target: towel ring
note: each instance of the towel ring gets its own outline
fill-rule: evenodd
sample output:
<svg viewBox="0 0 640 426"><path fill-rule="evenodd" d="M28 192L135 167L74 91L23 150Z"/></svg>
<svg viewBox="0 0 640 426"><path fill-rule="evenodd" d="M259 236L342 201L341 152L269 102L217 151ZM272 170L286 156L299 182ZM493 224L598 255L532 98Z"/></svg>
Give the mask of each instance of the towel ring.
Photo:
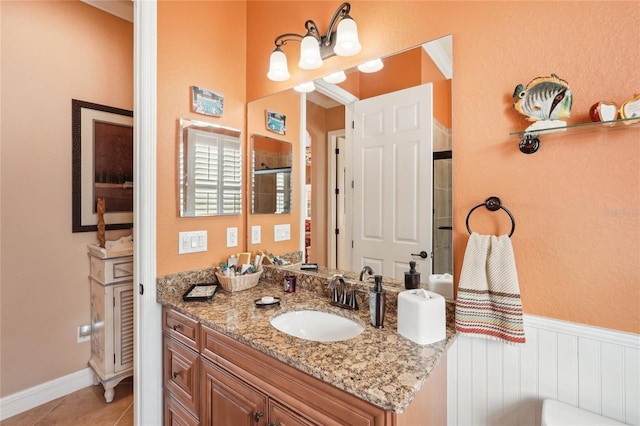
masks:
<svg viewBox="0 0 640 426"><path fill-rule="evenodd" d="M472 212L478 208L484 206L491 211L496 211L500 209L504 210L509 216L511 220L512 224L512 228L508 236L509 238L513 235L515 228L515 221L513 216L510 211L503 206L502 205L501 201L498 197L492 196L487 199L484 203L479 204L471 209L468 214L466 218L466 226L470 235L472 232L469 225L469 218Z"/></svg>

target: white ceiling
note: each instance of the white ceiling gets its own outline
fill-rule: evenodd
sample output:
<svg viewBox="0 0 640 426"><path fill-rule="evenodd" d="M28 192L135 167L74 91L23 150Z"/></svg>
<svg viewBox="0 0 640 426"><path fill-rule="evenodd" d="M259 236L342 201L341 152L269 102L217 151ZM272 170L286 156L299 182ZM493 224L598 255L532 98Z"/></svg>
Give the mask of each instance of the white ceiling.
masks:
<svg viewBox="0 0 640 426"><path fill-rule="evenodd" d="M133 0L80 0L83 2L128 21L133 22Z"/></svg>

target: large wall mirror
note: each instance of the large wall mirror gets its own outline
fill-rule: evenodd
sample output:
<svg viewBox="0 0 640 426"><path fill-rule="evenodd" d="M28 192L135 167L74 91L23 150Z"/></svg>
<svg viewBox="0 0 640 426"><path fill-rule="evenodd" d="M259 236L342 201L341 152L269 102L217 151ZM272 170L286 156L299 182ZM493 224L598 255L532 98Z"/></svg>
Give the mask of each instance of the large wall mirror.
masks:
<svg viewBox="0 0 640 426"><path fill-rule="evenodd" d="M373 208L363 208L360 215L354 213L355 201L352 186L355 170L365 159L353 157L345 158L335 154L337 148L341 153L353 149L353 136L350 128L356 103L388 95L419 86L430 85L429 115L427 119L430 138L427 156L415 163L421 171L420 178L424 178L429 205L430 215L419 219L420 227L428 228L427 258L411 255L422 250L408 250L392 272L375 270L384 275L398 277L400 271L407 269L409 260L418 260L424 283L430 274L453 273L452 214L452 134L451 130L452 74L452 35L414 46L382 58L383 69L374 73L363 73L356 68L345 70L346 81L331 84L323 79L315 80L316 90L306 94L306 115L300 118L309 137L300 153L308 158L301 171L306 177L294 180L296 186L306 182L300 208L306 236L302 250L305 254L305 260L341 270L360 271L361 265L353 259L352 241L354 228L363 227L373 215ZM373 173L372 177L381 176L380 188L395 179L385 173ZM391 192L379 190L379 200L387 200ZM373 246L377 241L364 238L359 243ZM383 227L387 222L378 218L376 223ZM370 170L378 170L376 165L368 164ZM298 157L293 164L301 162ZM253 106L248 103L249 112Z"/></svg>
<svg viewBox="0 0 640 426"><path fill-rule="evenodd" d="M242 173L241 134L240 130L224 127L217 125L187 118L179 118L179 163L178 167L179 175L179 212L181 217L193 217L223 215L237 215L242 213Z"/></svg>
<svg viewBox="0 0 640 426"><path fill-rule="evenodd" d="M278 214L291 212L292 178L292 144L287 142L265 136L254 134L252 138L252 167L251 198L253 214Z"/></svg>

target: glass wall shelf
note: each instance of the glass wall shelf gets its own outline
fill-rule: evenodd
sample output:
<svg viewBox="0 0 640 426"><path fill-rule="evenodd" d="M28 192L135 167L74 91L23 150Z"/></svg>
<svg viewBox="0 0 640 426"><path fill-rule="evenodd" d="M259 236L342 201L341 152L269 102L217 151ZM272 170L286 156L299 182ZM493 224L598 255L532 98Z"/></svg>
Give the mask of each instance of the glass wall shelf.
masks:
<svg viewBox="0 0 640 426"><path fill-rule="evenodd" d="M520 139L519 147L521 152L528 154L534 153L539 149L540 143L539 136L574 134L626 129L633 128L640 129L640 117L631 117L633 118L620 119L608 121L579 123L570 125L537 130L512 132L509 135Z"/></svg>

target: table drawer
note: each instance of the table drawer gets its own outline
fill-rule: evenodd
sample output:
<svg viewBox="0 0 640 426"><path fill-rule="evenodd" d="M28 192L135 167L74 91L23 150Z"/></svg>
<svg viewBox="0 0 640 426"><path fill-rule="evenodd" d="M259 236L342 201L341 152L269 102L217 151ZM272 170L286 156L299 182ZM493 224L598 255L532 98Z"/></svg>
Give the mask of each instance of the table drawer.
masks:
<svg viewBox="0 0 640 426"><path fill-rule="evenodd" d="M102 284L108 284L122 281L131 280L133 277L133 260L132 256L107 259L101 259L94 256L90 256L90 276Z"/></svg>

